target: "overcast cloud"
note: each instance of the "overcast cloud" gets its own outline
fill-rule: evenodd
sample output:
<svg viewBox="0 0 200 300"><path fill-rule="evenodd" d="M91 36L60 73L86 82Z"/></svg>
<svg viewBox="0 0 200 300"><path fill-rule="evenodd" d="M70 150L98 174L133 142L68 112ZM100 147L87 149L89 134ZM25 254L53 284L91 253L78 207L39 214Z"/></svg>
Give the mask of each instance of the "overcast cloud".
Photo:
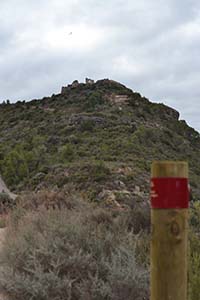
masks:
<svg viewBox="0 0 200 300"><path fill-rule="evenodd" d="M190 125L200 131L200 85L199 81L200 75L200 0L126 0L64 0L1 0L0 5L0 101L9 99L13 102L20 100L29 100L60 92L61 87L76 79L83 82L86 76L95 79L110 78L121 82L155 102L162 102L175 108L181 113L181 118L186 120Z"/></svg>

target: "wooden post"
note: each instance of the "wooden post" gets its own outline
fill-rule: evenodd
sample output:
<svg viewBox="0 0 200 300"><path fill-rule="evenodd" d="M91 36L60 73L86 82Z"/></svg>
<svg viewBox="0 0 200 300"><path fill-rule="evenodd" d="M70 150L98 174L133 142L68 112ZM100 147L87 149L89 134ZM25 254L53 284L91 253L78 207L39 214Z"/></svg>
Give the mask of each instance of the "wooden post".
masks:
<svg viewBox="0 0 200 300"><path fill-rule="evenodd" d="M186 162L161 161L157 161L152 164L151 177L151 218L152 226L151 249L151 270L150 272L151 300L187 300L187 250L188 228L188 207L189 199L188 176L188 166Z"/></svg>

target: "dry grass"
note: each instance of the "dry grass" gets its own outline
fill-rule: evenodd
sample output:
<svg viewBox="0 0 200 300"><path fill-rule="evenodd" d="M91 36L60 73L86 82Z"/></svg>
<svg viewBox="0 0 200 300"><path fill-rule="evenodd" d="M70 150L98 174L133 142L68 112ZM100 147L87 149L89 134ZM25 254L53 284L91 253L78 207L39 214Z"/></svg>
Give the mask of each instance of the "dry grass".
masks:
<svg viewBox="0 0 200 300"><path fill-rule="evenodd" d="M148 299L148 274L141 264L136 263L136 237L132 231L128 230L127 223L122 220L125 216L101 209L82 203L73 208L69 206L60 210L52 208L48 210L41 206L38 210L25 212L24 208L17 208L23 210L22 214L15 216L16 210L12 215L11 219L17 219L11 222L3 253L0 259L4 261L4 271L0 277L1 286L14 300L59 300L106 300L135 299L139 300Z"/></svg>

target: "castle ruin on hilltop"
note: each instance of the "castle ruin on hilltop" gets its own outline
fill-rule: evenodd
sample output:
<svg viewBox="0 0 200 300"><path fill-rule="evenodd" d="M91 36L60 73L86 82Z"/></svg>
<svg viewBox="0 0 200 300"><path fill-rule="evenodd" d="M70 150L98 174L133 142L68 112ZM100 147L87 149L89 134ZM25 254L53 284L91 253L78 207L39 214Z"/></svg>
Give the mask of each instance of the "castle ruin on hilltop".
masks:
<svg viewBox="0 0 200 300"><path fill-rule="evenodd" d="M71 84L68 84L68 85L61 88L61 94L64 94L70 90L84 84L85 85L91 85L95 83L95 81L93 79L87 78L85 79L85 83L79 83L79 81L78 80L74 80Z"/></svg>

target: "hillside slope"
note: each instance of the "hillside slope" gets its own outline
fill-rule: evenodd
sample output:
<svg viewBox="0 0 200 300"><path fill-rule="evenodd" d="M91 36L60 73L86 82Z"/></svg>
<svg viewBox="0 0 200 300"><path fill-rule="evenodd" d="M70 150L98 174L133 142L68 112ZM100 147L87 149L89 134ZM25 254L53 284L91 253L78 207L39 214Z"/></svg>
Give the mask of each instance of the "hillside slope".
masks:
<svg viewBox="0 0 200 300"><path fill-rule="evenodd" d="M48 189L52 190L73 189L79 190L93 201L103 201L117 205L133 205L137 202L148 200L150 164L154 160L185 160L189 162L190 168L190 177L193 199L197 199L200 191L199 183L200 179L200 138L199 133L187 125L185 121L179 120L179 113L173 109L162 104L156 104L151 102L146 98L115 81L104 79L95 83L81 84L63 89L63 93L38 100L18 102L14 104L0 104L0 172L9 187L18 192L25 190L39 190Z"/></svg>

